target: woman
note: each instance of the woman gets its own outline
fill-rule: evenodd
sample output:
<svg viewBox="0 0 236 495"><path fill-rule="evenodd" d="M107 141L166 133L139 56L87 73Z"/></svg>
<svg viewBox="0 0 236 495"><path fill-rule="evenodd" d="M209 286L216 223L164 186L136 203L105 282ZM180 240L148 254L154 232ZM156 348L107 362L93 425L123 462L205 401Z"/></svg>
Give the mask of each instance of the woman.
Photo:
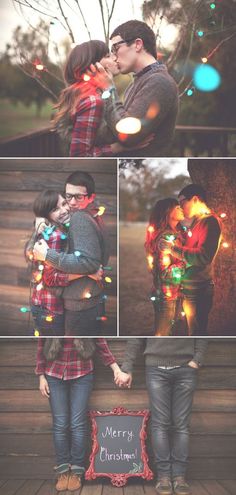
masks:
<svg viewBox="0 0 236 495"><path fill-rule="evenodd" d="M36 219L36 229L26 247L26 257L32 261L32 281L31 304L31 311L34 322L34 336L64 336L64 313L63 300L61 296L63 287L68 285L70 282L83 276L78 274L67 274L59 271L46 263L33 261L32 250L35 242L43 238L47 241L50 248L55 249L59 252L66 250L67 238L67 231L69 226L70 214L69 206L62 194L57 191L47 189L41 192L34 202L33 209ZM97 274L89 275L92 279L99 280L101 275L99 271ZM45 220L49 225L45 226Z"/></svg>
<svg viewBox="0 0 236 495"><path fill-rule="evenodd" d="M163 250L161 246L161 240L171 242L175 241L175 245L182 245L184 240L184 231L179 222L185 218L182 209L179 205L177 200L171 198L167 198L162 200L157 201L151 213L149 225L147 229L145 247L147 252L147 256L149 268L153 276L153 287L151 299L154 303L155 319L155 335L160 336L170 335L175 320L178 316L179 308L179 304L181 297L181 280L184 274L184 270L185 266L183 262L173 257L167 250Z"/></svg>
<svg viewBox="0 0 236 495"><path fill-rule="evenodd" d="M38 346L36 372L39 377L41 394L45 397L49 398L53 421L53 434L57 465L55 469L58 476L56 487L57 491L78 490L81 485L81 477L85 471L84 464L87 436L87 419L88 401L92 390L94 365L92 356L97 353L105 366L110 366L114 374L114 380L123 379L125 375L120 369L108 347L105 339L87 339L65 338L63 339L39 339Z"/></svg>
<svg viewBox="0 0 236 495"><path fill-rule="evenodd" d="M102 87L98 86L97 78L94 77L90 70L90 66L100 62L105 69L110 71L112 75L117 75L119 71L117 64L109 53L109 48L104 42L97 40L90 40L74 47L69 56L66 64L64 75L65 80L68 86L61 92L57 106L58 111L53 122L54 127L61 136L63 143L69 143L69 156L73 157L104 156L110 156L115 155L127 149L117 142L108 145L100 146L95 145L96 136L103 117L103 112L105 103ZM135 147L140 148L147 146L152 139L151 135L147 139Z"/></svg>

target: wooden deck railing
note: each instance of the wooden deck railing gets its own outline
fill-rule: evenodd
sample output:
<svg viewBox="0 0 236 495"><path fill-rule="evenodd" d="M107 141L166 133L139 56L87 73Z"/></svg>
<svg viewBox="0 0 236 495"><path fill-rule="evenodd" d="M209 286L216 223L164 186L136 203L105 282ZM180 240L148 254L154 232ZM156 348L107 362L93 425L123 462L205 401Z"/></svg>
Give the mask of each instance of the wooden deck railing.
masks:
<svg viewBox="0 0 236 495"><path fill-rule="evenodd" d="M170 156L219 156L224 157L231 156L235 156L236 152L236 128L228 127L214 127L177 125L175 137ZM54 131L49 128L0 141L0 157L56 157L63 156L63 152L58 135Z"/></svg>

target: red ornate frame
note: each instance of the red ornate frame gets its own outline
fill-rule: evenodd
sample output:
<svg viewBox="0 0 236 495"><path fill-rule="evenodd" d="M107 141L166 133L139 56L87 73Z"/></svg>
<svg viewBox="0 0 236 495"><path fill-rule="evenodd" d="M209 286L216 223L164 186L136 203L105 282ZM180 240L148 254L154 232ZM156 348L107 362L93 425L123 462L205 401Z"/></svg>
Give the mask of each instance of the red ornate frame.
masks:
<svg viewBox="0 0 236 495"><path fill-rule="evenodd" d="M91 480L95 479L99 477L109 477L112 484L118 487L124 486L127 482L128 478L133 477L141 477L144 479L150 480L153 479L153 474L148 465L148 456L146 452L145 440L147 436L146 429L146 425L150 414L148 410L134 411L130 411L122 407L118 407L109 412L91 411L89 414L92 424L92 451L90 457L90 464L85 474L85 480ZM114 415L143 416L143 420L142 425L140 432L141 450L141 457L143 464L143 471L138 473L99 473L95 472L95 457L99 449L99 445L97 437L98 430L98 426L95 418L102 416L116 416Z"/></svg>

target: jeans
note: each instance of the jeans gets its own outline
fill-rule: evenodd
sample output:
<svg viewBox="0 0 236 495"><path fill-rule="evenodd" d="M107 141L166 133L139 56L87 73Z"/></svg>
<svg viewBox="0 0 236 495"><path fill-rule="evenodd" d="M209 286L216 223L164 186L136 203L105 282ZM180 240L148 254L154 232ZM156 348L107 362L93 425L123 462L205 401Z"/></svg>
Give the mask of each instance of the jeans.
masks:
<svg viewBox="0 0 236 495"><path fill-rule="evenodd" d="M105 310L103 301L94 306L86 310L74 311L65 309L65 334L71 336L95 336L100 336L102 332L101 320L97 319L104 315Z"/></svg>
<svg viewBox="0 0 236 495"><path fill-rule="evenodd" d="M167 300L159 300L154 302L155 322L155 336L166 336L171 335L172 325L173 327L173 322L175 318L178 301L174 300L169 301Z"/></svg>
<svg viewBox="0 0 236 495"><path fill-rule="evenodd" d="M146 380L150 403L151 415L151 432L154 457L158 475L159 478L163 476L173 478L180 476L185 476L188 456L189 432L189 425L192 406L193 395L197 382L197 370L186 365L180 367L171 369L162 369L155 366L146 366Z"/></svg>
<svg viewBox="0 0 236 495"><path fill-rule="evenodd" d="M183 291L184 298L183 301L183 309L185 313L188 327L188 335L199 336L206 336L207 334L208 317L213 303L214 287L213 283L210 283L199 289L188 290L184 288Z"/></svg>
<svg viewBox="0 0 236 495"><path fill-rule="evenodd" d="M91 373L75 379L65 380L46 375L48 381L50 392L50 404L53 420L53 433L54 445L56 453L57 466L66 465L71 465L78 468L77 472L84 473L84 459L86 447L87 431L87 416L88 402L93 384L93 374Z"/></svg>

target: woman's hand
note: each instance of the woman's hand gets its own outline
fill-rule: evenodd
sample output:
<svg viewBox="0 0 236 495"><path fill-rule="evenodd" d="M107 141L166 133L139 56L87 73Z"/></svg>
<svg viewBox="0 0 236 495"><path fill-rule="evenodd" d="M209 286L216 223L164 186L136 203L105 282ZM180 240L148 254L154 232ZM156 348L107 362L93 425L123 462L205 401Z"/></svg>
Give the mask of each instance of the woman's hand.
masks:
<svg viewBox="0 0 236 495"><path fill-rule="evenodd" d="M115 379L115 383L121 388L131 388L132 380L132 374L124 372L120 370L120 371L117 375Z"/></svg>
<svg viewBox="0 0 236 495"><path fill-rule="evenodd" d="M47 251L49 248L49 247L45 240L43 239L35 243L33 250L34 259L37 260L41 261L45 261L46 257Z"/></svg>
<svg viewBox="0 0 236 495"><path fill-rule="evenodd" d="M36 217L35 220L35 232L36 230L37 234L41 234L45 229L51 225L45 218L41 217Z"/></svg>
<svg viewBox="0 0 236 495"><path fill-rule="evenodd" d="M50 391L48 383L44 375L40 375L39 382L39 388L41 393L43 397L45 397L49 398L50 396Z"/></svg>

